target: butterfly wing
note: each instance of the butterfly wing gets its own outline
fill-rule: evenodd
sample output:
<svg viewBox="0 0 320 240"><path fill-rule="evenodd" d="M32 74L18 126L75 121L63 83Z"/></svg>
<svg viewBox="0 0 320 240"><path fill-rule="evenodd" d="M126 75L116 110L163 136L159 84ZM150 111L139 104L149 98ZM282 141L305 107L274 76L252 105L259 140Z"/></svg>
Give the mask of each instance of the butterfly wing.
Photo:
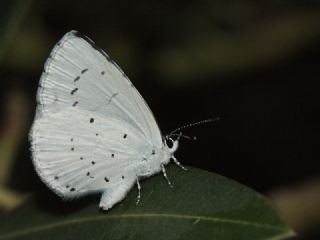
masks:
<svg viewBox="0 0 320 240"><path fill-rule="evenodd" d="M110 208L113 204L122 199L136 180L136 171L141 161L145 160L151 153L153 149L161 149L163 144L160 131L150 109L136 89L118 66L101 49L97 48L91 40L75 31L70 31L56 45L52 51L45 65L44 71L41 77L37 98L38 103L36 116L30 134L31 147L35 168L42 179L51 189L64 198L72 198L92 192L104 192L101 202L105 209Z"/></svg>
<svg viewBox="0 0 320 240"><path fill-rule="evenodd" d="M40 85L37 96L38 102L38 110L37 117L41 117L47 113L56 112L70 106L90 111L107 117L112 116L122 119L139 130L152 145L156 148L162 148L162 137L159 128L151 111L146 103L139 93L117 64L113 62L109 56L104 51L99 48L88 38L75 31L71 31L64 36L56 45L52 51L45 65L44 71L40 80Z"/></svg>
<svg viewBox="0 0 320 240"><path fill-rule="evenodd" d="M152 146L144 140L144 136L135 128L120 119L114 118L105 118L101 116L96 116L92 117L92 113L88 111L76 109L70 107L56 113L52 113L38 120L32 129L31 134L33 136L32 149L34 164L37 171L44 182L59 195L65 198L71 198L87 194L93 192L100 192L113 187L123 184L131 188L137 177L135 170L147 155L152 153Z"/></svg>

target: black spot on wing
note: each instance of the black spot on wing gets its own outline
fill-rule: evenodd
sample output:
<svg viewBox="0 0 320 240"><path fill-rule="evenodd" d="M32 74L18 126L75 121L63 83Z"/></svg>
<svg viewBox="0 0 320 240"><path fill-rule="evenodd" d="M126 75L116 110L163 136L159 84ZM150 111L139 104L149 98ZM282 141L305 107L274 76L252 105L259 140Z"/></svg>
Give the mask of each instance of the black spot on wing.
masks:
<svg viewBox="0 0 320 240"><path fill-rule="evenodd" d="M109 182L109 180L106 176L104 179L106 182Z"/></svg>
<svg viewBox="0 0 320 240"><path fill-rule="evenodd" d="M104 75L105 73L105 71L101 71L101 75Z"/></svg>
<svg viewBox="0 0 320 240"><path fill-rule="evenodd" d="M127 134L124 134L123 136L124 140L127 136Z"/></svg>
<svg viewBox="0 0 320 240"><path fill-rule="evenodd" d="M71 192L75 191L76 189L75 188L71 188L70 191Z"/></svg>
<svg viewBox="0 0 320 240"><path fill-rule="evenodd" d="M95 161L92 161L91 164L94 165L95 163Z"/></svg>
<svg viewBox="0 0 320 240"><path fill-rule="evenodd" d="M81 74L83 74L88 71L88 68L84 69L81 71Z"/></svg>
<svg viewBox="0 0 320 240"><path fill-rule="evenodd" d="M80 156L80 160L83 160L85 158L81 157Z"/></svg>
<svg viewBox="0 0 320 240"><path fill-rule="evenodd" d="M60 178L57 176L55 176L54 179L57 180Z"/></svg>
<svg viewBox="0 0 320 240"><path fill-rule="evenodd" d="M92 180L94 177L95 176L91 176L89 171L88 173L87 171L86 176L87 176L91 178Z"/></svg>
<svg viewBox="0 0 320 240"><path fill-rule="evenodd" d="M71 147L71 151L74 151L74 147Z"/></svg>
<svg viewBox="0 0 320 240"><path fill-rule="evenodd" d="M111 157L114 158L114 154L112 152Z"/></svg>
<svg viewBox="0 0 320 240"><path fill-rule="evenodd" d="M80 76L77 76L74 80L74 82L78 81L80 78Z"/></svg>
<svg viewBox="0 0 320 240"><path fill-rule="evenodd" d="M90 118L90 123L93 123L94 122L94 118Z"/></svg>
<svg viewBox="0 0 320 240"><path fill-rule="evenodd" d="M72 95L78 91L78 88L74 88L70 93Z"/></svg>
<svg viewBox="0 0 320 240"><path fill-rule="evenodd" d="M76 101L75 101L72 106L74 107L78 105L77 104L80 102Z"/></svg>

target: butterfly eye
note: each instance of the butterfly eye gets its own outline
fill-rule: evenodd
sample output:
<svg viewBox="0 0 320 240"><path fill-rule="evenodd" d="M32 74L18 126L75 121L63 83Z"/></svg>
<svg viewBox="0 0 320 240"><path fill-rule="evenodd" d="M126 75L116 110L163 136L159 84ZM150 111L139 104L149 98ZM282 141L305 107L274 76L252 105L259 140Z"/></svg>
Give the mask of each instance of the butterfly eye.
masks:
<svg viewBox="0 0 320 240"><path fill-rule="evenodd" d="M167 137L166 145L170 148L173 146L174 142L174 141L171 137Z"/></svg>

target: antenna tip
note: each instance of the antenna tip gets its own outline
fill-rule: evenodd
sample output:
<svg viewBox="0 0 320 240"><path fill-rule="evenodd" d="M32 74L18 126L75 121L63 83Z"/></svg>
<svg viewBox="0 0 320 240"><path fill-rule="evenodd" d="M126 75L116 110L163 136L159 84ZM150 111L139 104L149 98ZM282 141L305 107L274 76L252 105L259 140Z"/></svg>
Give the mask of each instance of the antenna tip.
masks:
<svg viewBox="0 0 320 240"><path fill-rule="evenodd" d="M209 122L213 122L218 121L222 118L218 117L214 117L216 118L211 118L207 120Z"/></svg>

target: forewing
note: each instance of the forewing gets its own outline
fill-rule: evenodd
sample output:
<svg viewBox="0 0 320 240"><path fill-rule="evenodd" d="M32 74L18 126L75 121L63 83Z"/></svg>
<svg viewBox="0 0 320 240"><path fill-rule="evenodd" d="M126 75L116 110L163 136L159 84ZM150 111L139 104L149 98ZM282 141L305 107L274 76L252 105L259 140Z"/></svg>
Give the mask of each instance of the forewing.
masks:
<svg viewBox="0 0 320 240"><path fill-rule="evenodd" d="M52 51L45 65L44 71L41 77L39 90L37 95L38 103L37 118L44 117L49 113L58 112L69 107L90 111L107 118L112 117L121 119L134 127L144 135L146 140L156 148L161 148L162 144L162 139L161 134L154 117L147 104L133 85L123 72L111 59L105 52L97 47L91 40L75 31L71 31L64 36L56 45Z"/></svg>
<svg viewBox="0 0 320 240"><path fill-rule="evenodd" d="M120 119L114 118L105 118L101 116L94 115L89 111L76 109L72 107L69 107L56 113L49 113L43 118L36 119L31 132L32 137L31 146L35 168L42 180L54 191L59 195L65 198L71 198L94 192L101 192L118 184L127 179L136 179L135 170L140 161L144 159L146 154L151 154L152 150L152 146L145 141L143 135L135 128Z"/></svg>

